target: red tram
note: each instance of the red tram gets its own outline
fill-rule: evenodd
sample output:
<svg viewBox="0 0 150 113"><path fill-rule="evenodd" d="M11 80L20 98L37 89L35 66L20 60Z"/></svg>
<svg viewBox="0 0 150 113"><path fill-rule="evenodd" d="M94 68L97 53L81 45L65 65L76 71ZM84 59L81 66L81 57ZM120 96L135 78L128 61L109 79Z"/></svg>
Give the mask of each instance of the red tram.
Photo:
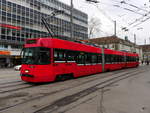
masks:
<svg viewBox="0 0 150 113"><path fill-rule="evenodd" d="M77 77L89 75L99 73L104 71L108 71L126 68L129 67L136 67L140 64L138 60L139 58L138 54L111 50L109 49L104 49L97 47L85 44L70 41L52 38L37 38L35 39L27 39L24 48L21 53L22 59L22 66L20 74L23 81L32 82L36 83L37 82L49 82L54 81L58 79L62 79L72 77Z"/></svg>

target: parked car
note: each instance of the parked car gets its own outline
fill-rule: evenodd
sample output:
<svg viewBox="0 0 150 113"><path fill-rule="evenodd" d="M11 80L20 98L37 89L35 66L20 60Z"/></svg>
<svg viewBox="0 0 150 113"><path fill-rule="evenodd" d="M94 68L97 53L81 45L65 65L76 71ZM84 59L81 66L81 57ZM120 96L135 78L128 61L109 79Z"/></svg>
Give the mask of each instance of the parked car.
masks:
<svg viewBox="0 0 150 113"><path fill-rule="evenodd" d="M19 71L20 71L21 67L21 65L16 65L15 67L14 65L14 70Z"/></svg>

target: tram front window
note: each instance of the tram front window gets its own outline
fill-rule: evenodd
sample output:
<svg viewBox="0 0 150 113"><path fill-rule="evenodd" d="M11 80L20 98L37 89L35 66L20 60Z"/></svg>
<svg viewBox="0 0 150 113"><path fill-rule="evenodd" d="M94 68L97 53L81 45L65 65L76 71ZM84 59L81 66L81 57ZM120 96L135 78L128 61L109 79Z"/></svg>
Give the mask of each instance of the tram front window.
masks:
<svg viewBox="0 0 150 113"><path fill-rule="evenodd" d="M50 49L49 48L39 47L34 47L30 48L24 48L21 55L22 57L22 64L36 64L39 65L37 64L42 65L49 64L50 62Z"/></svg>

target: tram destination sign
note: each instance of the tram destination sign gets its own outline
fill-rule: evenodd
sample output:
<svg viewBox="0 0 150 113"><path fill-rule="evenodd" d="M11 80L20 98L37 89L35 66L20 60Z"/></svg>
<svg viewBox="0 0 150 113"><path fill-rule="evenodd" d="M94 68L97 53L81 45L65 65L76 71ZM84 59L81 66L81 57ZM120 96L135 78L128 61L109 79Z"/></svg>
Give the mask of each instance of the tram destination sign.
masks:
<svg viewBox="0 0 150 113"><path fill-rule="evenodd" d="M26 43L29 44L34 44L38 41L34 39L35 40L27 40Z"/></svg>

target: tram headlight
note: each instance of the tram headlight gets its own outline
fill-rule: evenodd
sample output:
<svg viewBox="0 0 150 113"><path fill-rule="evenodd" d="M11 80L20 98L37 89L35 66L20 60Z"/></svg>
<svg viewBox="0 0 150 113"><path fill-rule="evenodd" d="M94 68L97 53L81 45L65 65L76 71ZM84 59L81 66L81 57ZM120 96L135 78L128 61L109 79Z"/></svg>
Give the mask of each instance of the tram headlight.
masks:
<svg viewBox="0 0 150 113"><path fill-rule="evenodd" d="M25 73L29 73L29 70L25 70Z"/></svg>

